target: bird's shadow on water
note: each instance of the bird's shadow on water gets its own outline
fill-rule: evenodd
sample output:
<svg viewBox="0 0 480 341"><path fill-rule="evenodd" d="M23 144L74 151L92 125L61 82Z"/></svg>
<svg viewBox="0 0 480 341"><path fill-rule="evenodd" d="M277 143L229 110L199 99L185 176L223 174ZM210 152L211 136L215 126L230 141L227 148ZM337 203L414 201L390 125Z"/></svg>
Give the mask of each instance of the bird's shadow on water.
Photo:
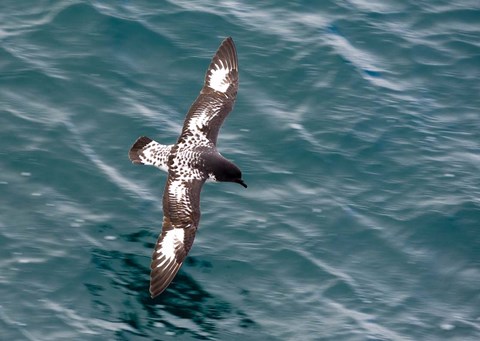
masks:
<svg viewBox="0 0 480 341"><path fill-rule="evenodd" d="M92 304L99 313L110 321L120 322L129 327L118 331L116 336L120 339L127 338L131 334L154 338L160 334L173 335L187 334L196 339L206 339L215 338L219 330L219 325L225 328L248 332L257 327L256 323L243 312L228 302L212 295L203 289L194 279L181 269L171 284L164 293L154 299L150 297L148 290L150 269L144 255L139 255L133 252L95 248L92 251L92 263L99 273L101 278L95 276L89 280L99 283L83 283L91 296ZM147 250L153 250L156 237L145 228L137 232L119 237L125 243L141 243ZM210 266L189 256L188 267L206 267Z"/></svg>

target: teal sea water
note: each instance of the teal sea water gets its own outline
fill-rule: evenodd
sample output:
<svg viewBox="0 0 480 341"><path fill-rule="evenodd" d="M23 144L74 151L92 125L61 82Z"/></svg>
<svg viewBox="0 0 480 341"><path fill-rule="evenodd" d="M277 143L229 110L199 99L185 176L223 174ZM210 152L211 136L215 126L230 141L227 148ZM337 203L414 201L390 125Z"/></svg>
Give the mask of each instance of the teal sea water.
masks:
<svg viewBox="0 0 480 341"><path fill-rule="evenodd" d="M21 1L5 0L0 7L0 340L394 340L480 340L480 6L478 1L368 1L364 0L279 2L269 1ZM219 150L241 167L249 189L233 184L207 184L202 191L202 220L192 251L173 283L163 295L153 301L148 294L150 257L163 220L161 202L166 175L156 169L131 165L126 152L138 136L147 135L163 143L175 142L188 109L199 92L209 60L226 35L235 38L240 62L240 86L236 104L219 135Z"/></svg>

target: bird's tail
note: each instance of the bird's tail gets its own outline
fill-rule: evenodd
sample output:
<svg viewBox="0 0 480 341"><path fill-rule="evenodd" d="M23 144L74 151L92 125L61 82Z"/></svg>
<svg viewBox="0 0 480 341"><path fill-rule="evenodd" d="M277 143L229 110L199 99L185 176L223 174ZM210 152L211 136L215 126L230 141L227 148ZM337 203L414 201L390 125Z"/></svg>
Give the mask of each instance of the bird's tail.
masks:
<svg viewBox="0 0 480 341"><path fill-rule="evenodd" d="M145 136L142 136L136 140L136 141L132 146L129 151L129 159L135 164L152 165L157 167L165 171L168 171L168 160L172 146L173 145L163 145Z"/></svg>

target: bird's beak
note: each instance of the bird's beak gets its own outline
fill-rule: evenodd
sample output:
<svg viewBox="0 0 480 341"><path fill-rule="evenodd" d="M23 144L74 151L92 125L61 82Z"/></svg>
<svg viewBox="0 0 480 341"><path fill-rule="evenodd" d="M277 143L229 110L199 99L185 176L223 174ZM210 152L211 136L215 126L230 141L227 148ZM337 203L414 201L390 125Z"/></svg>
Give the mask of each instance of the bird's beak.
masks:
<svg viewBox="0 0 480 341"><path fill-rule="evenodd" d="M247 188L247 186L243 181L242 179L236 179L235 182L241 185L245 188Z"/></svg>

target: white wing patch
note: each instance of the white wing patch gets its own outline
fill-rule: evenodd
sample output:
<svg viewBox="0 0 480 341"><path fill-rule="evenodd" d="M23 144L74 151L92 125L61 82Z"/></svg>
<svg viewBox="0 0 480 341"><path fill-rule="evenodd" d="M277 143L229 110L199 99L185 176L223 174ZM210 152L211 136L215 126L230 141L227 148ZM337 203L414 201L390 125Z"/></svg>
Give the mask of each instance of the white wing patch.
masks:
<svg viewBox="0 0 480 341"><path fill-rule="evenodd" d="M156 252L157 253L156 257L158 260L163 259L163 261L159 263L156 267L160 267L164 266L167 262L169 263L175 260L176 255L175 254L175 250L179 248L178 245L183 245L183 242L185 233L183 228L174 228L174 229L167 231L163 239L161 240L160 245Z"/></svg>
<svg viewBox="0 0 480 341"><path fill-rule="evenodd" d="M231 70L228 67L224 66L223 61L219 59L218 64L214 64L214 68L210 69L210 78L208 84L209 87L215 90L220 92L225 93L230 85L230 83L227 78L227 76Z"/></svg>
<svg viewBox="0 0 480 341"><path fill-rule="evenodd" d="M195 139L194 141L196 145L199 145L203 143L209 143L208 138L204 137L204 133L201 131L202 127L207 126L209 122L210 116L209 118L208 112L201 112L191 118L188 123L188 129L195 135Z"/></svg>
<svg viewBox="0 0 480 341"><path fill-rule="evenodd" d="M172 181L169 187L169 195L174 197L177 202L181 202L188 198L187 196L187 192L188 188L186 183L182 181L176 180L177 181Z"/></svg>

